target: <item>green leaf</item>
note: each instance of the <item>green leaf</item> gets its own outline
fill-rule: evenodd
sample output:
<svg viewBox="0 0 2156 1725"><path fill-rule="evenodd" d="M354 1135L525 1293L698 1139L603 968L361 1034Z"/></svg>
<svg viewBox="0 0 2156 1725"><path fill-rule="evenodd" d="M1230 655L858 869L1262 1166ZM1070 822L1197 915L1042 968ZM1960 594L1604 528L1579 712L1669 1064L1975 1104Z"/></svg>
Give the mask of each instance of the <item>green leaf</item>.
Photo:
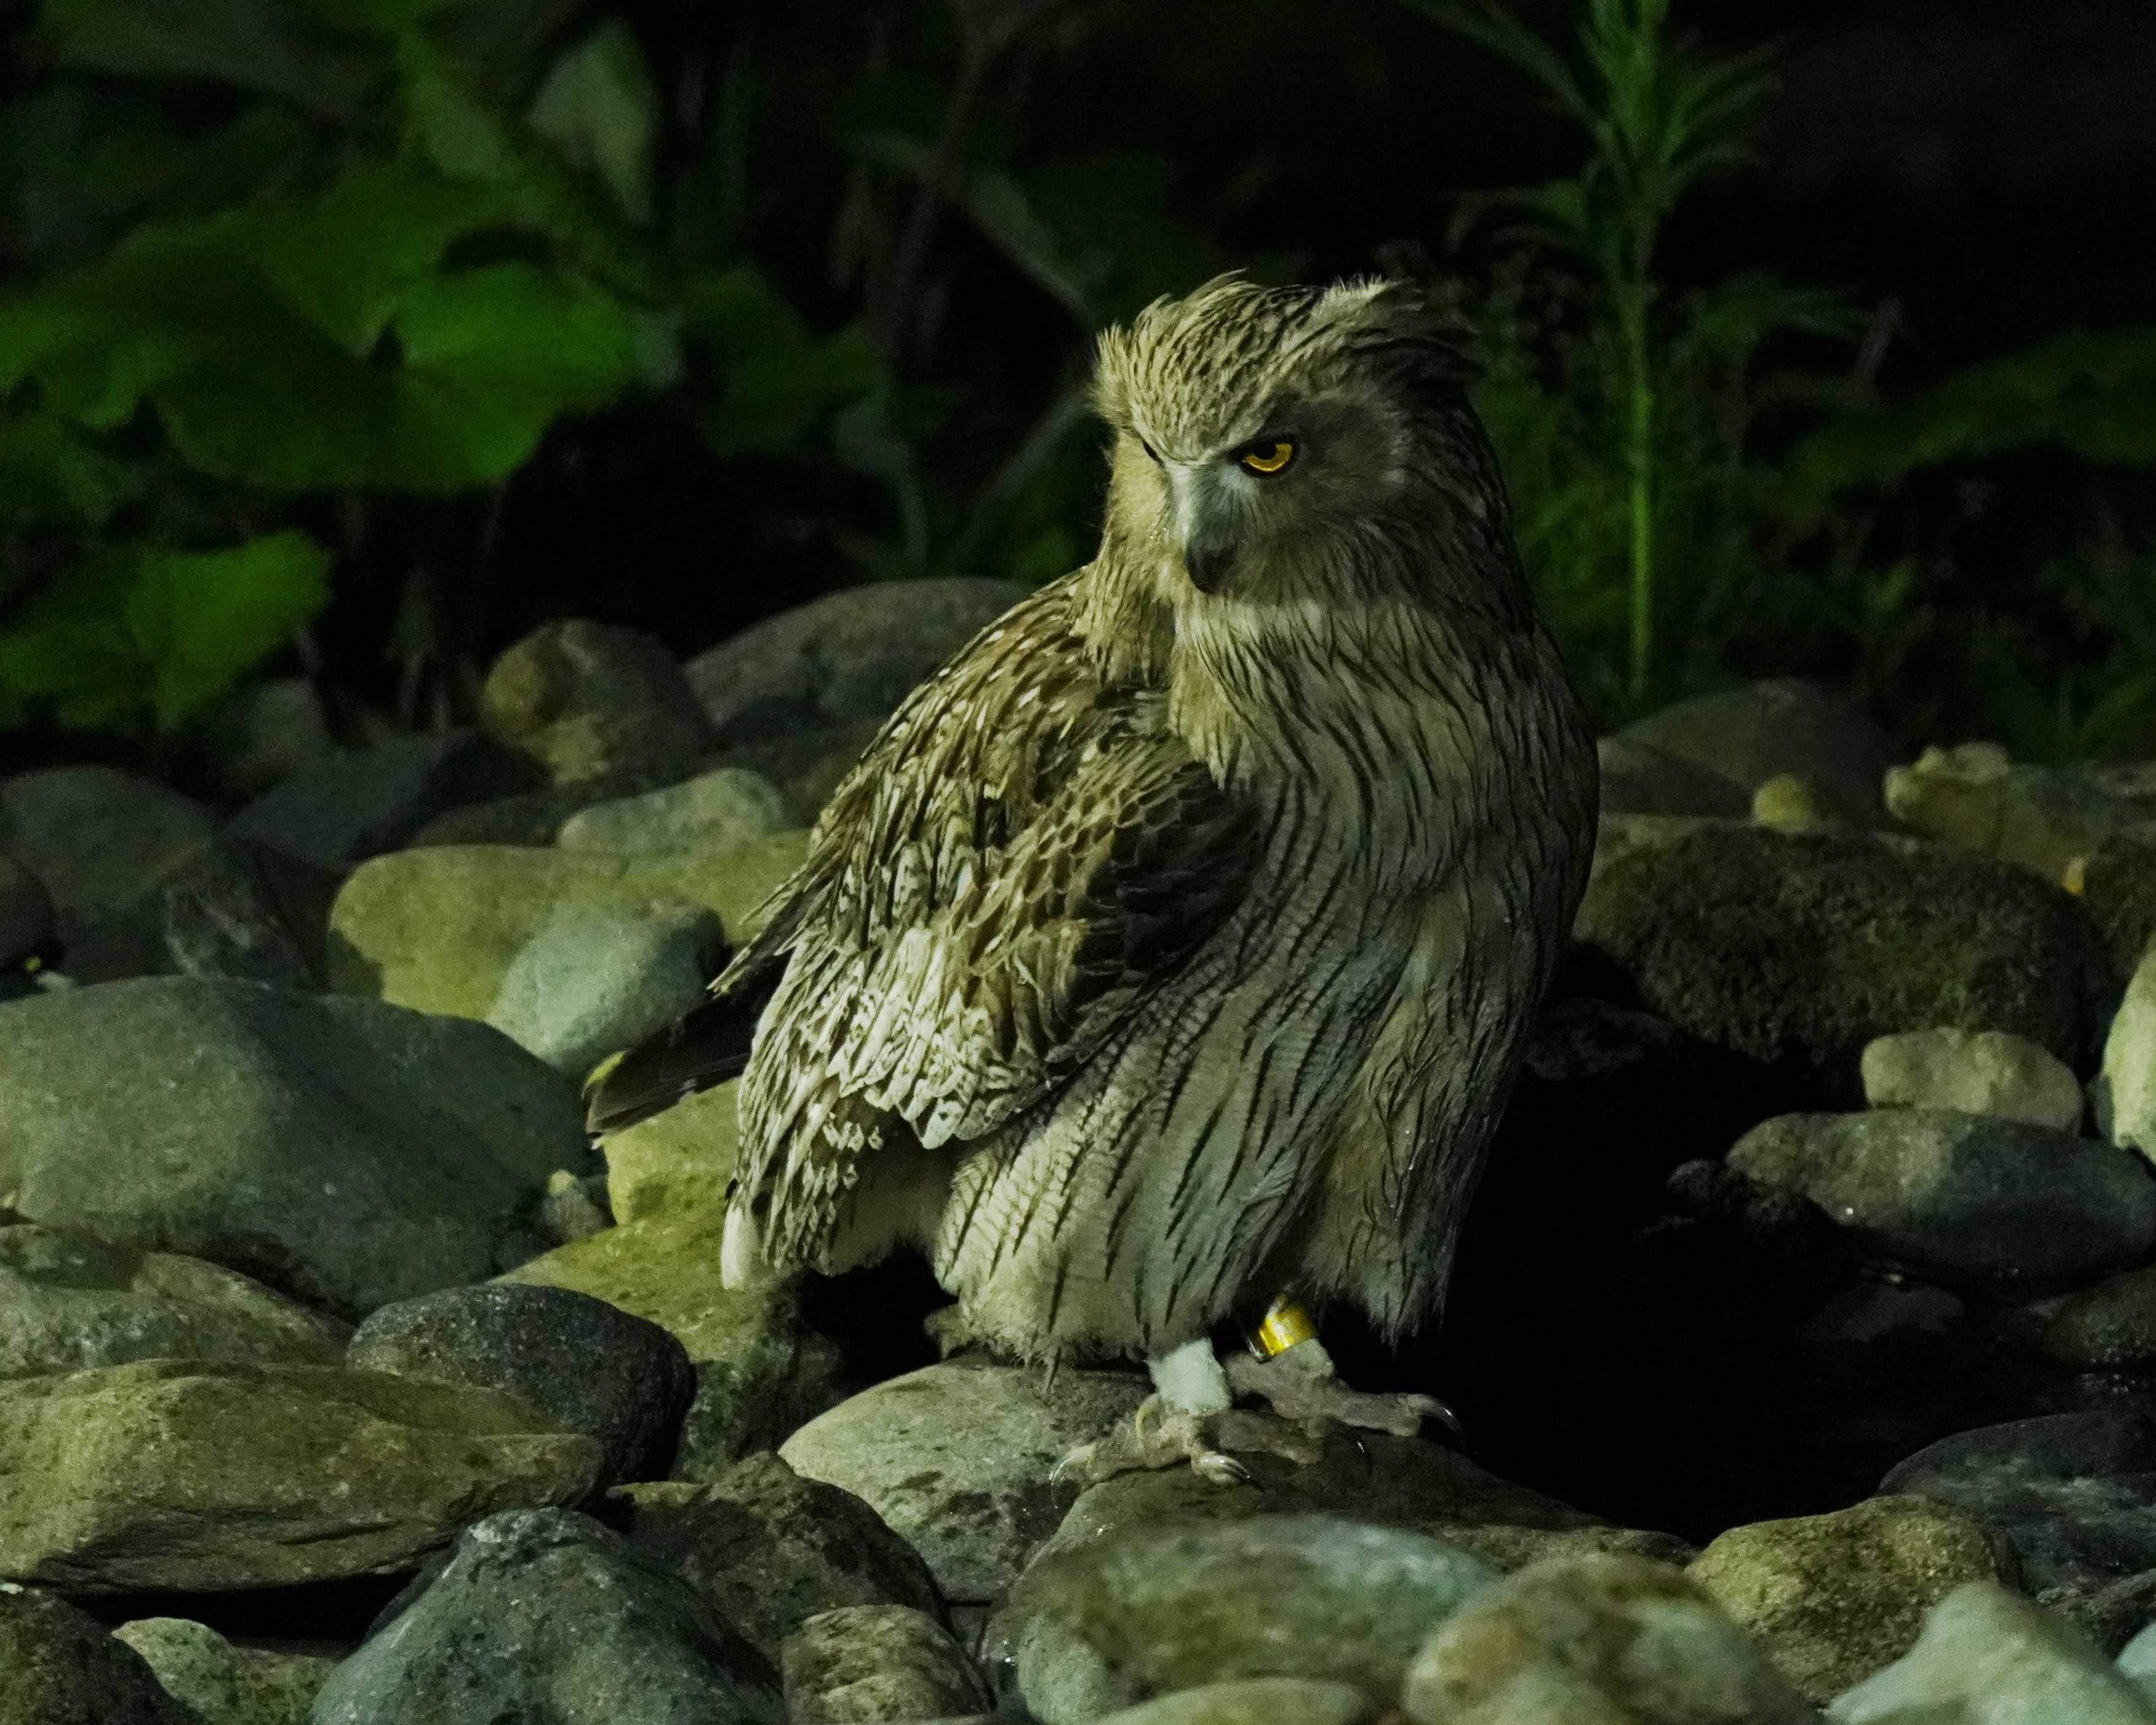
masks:
<svg viewBox="0 0 2156 1725"><path fill-rule="evenodd" d="M725 377L718 401L698 416L703 441L716 454L778 454L793 447L830 411L867 397L881 385L881 372L872 342L860 326L849 326L822 338L813 336L803 319L760 272L745 266L698 275L684 285L685 335L717 357Z"/></svg>
<svg viewBox="0 0 2156 1725"><path fill-rule="evenodd" d="M142 491L143 480L137 469L100 453L61 418L49 412L32 410L0 415L0 520L20 523L64 520L98 526Z"/></svg>
<svg viewBox="0 0 2156 1725"><path fill-rule="evenodd" d="M382 69L373 57L310 28L305 17L275 0L46 0L38 23L41 43L56 64L162 80L209 80L272 94L315 114L346 120L357 114Z"/></svg>
<svg viewBox="0 0 2156 1725"><path fill-rule="evenodd" d="M535 132L552 141L569 163L604 183L624 216L641 227L653 217L652 177L659 129L659 96L652 75L634 32L618 19L609 21L557 61L534 98L526 118Z"/></svg>
<svg viewBox="0 0 2156 1725"><path fill-rule="evenodd" d="M57 582L25 608L18 626L0 633L0 705L50 708L63 724L85 728L129 727L146 716L168 729L222 696L319 611L328 599L329 553L305 534L288 531L206 552L137 545L92 559Z"/></svg>
<svg viewBox="0 0 2156 1725"><path fill-rule="evenodd" d="M255 538L230 549L205 552L153 552L142 558L125 609L129 632L151 669L151 697L158 724L167 729L230 691L248 671L280 647L329 601L329 552L302 532L288 531Z"/></svg>

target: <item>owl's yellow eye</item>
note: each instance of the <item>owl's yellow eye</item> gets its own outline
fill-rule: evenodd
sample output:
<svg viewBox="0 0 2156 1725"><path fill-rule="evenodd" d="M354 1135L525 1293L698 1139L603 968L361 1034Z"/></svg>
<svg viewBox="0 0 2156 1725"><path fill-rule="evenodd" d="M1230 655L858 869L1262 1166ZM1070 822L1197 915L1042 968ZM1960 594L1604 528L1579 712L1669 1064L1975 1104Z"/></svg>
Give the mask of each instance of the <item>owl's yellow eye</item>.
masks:
<svg viewBox="0 0 2156 1725"><path fill-rule="evenodd" d="M1296 445L1288 439L1263 439L1245 449L1239 456L1240 464L1247 470L1261 475L1275 475L1285 470L1294 459Z"/></svg>

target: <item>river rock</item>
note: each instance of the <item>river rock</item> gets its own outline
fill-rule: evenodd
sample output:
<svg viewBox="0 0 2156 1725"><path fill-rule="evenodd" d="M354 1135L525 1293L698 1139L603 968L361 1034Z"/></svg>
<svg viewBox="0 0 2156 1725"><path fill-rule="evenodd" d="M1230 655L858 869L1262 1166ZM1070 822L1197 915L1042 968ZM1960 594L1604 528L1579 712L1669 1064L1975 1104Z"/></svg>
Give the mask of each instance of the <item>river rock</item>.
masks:
<svg viewBox="0 0 2156 1725"><path fill-rule="evenodd" d="M663 1719L669 1725L786 1725L775 1671L680 1579L638 1555L625 1540L588 1517L563 1511L520 1511L490 1516L465 1532L448 1563L418 1596L332 1674L316 1701L311 1725L473 1725L475 1721L542 1720L548 1725L619 1725Z"/></svg>
<svg viewBox="0 0 2156 1725"><path fill-rule="evenodd" d="M0 850L38 878L52 896L62 942L69 942L96 918L141 896L157 881L211 839L218 825L214 816L194 801L146 778L100 765L57 767L0 779Z"/></svg>
<svg viewBox="0 0 2156 1725"><path fill-rule="evenodd" d="M746 1457L710 1483L657 1482L621 1486L608 1496L608 1510L639 1550L685 1578L720 1615L777 1664L788 1636L817 1614L850 1606L902 1606L944 1621L944 1609L932 1578L919 1555L861 1499L835 1486L798 1476L776 1453L764 1452Z"/></svg>
<svg viewBox="0 0 2156 1725"><path fill-rule="evenodd" d="M133 1648L146 1661L167 1693L189 1709L202 1725L307 1725L311 1702L337 1661L323 1656L236 1646L205 1625L180 1618L148 1618L132 1620L113 1631L114 1638Z"/></svg>
<svg viewBox="0 0 2156 1725"><path fill-rule="evenodd" d="M1762 784L1779 775L1798 774L1815 787L1826 807L1840 819L1866 826L1881 824L1882 780L1894 759L1892 746L1882 727L1859 710L1853 700L1825 685L1797 679L1776 679L1677 701L1623 728L1614 740L1630 747L1644 747L1721 778L1737 789L1740 813Z"/></svg>
<svg viewBox="0 0 2156 1725"><path fill-rule="evenodd" d="M1376 1717L1378 1710L1368 1696L1351 1685L1290 1678L1263 1678L1186 1689L1106 1717L1097 1725L1366 1725Z"/></svg>
<svg viewBox="0 0 2156 1725"><path fill-rule="evenodd" d="M614 1219L624 1224L658 1218L722 1219L738 1151L737 1080L689 1096L660 1113L603 1137L600 1146L607 1163L608 1200Z"/></svg>
<svg viewBox="0 0 2156 1725"><path fill-rule="evenodd" d="M1712 1541L1686 1573L1735 1620L1762 1639L1774 1663L1810 1701L1822 1704L1907 1652L1917 1638L1926 1611L1965 1581L2015 1579L2011 1556L1968 1516L1946 1504L1914 1497L1881 1497L1828 1514L1752 1524L1727 1530Z"/></svg>
<svg viewBox="0 0 2156 1725"><path fill-rule="evenodd" d="M885 718L916 687L983 628L1030 593L1022 583L950 577L846 588L755 624L687 661L685 674L711 721L727 745L752 743L798 730Z"/></svg>
<svg viewBox="0 0 2156 1725"><path fill-rule="evenodd" d="M1859 1057L1874 1038L1921 1025L2005 1031L2039 1044L2071 1067L2086 1065L2116 1001L2118 978L2087 915L2073 898L1997 861L1935 847L1897 848L1868 837L1830 834L1784 835L1760 827L1716 825L1635 850L1602 867L1578 914L1576 937L1621 973L1643 1006L1703 1039L1809 1082L1821 1098L1852 1102L1860 1093Z"/></svg>
<svg viewBox="0 0 2156 1725"><path fill-rule="evenodd" d="M2092 1286L2043 1302L2035 1309L2041 1323L2036 1333L2037 1346L2046 1358L2078 1371L2139 1372L2156 1366L2156 1268L2143 1268L2118 1274Z"/></svg>
<svg viewBox="0 0 2156 1725"><path fill-rule="evenodd" d="M287 778L333 753L337 746L329 712L317 686L309 678L295 675L249 682L187 722L180 737L190 774L208 781L221 800L235 806L257 798Z"/></svg>
<svg viewBox="0 0 2156 1725"><path fill-rule="evenodd" d="M1730 1153L1731 1165L1763 1182L1799 1191L1840 1222L1866 1249L1951 1286L2048 1293L2085 1285L2139 1260L2156 1242L2156 1183L2141 1162L2111 1147L2041 1127L1984 1116L1896 1108L1862 1114L1784 1116L1763 1123Z"/></svg>
<svg viewBox="0 0 2156 1725"><path fill-rule="evenodd" d="M1672 1568L1633 1558L1600 1556L1552 1559L1530 1567L1475 1597L1440 1625L1415 1656L1405 1682L1401 1710L1414 1725L1815 1725L1816 1716L1768 1661L1756 1642L1719 1610L1706 1592Z"/></svg>
<svg viewBox="0 0 2156 1725"><path fill-rule="evenodd" d="M57 925L52 897L42 882L12 857L0 853L0 971L15 971L34 955L41 953L54 938Z"/></svg>
<svg viewBox="0 0 2156 1725"><path fill-rule="evenodd" d="M556 1069L581 1081L606 1055L633 1045L703 1001L726 952L724 932L717 915L704 906L680 904L638 909L619 906L561 906L511 959L486 1021Z"/></svg>
<svg viewBox="0 0 2156 1725"><path fill-rule="evenodd" d="M2109 1142L2137 1151L2144 1158L2156 1162L2156 946L2153 946L2134 969L2106 1039L2100 1075L2091 1089L2097 1131Z"/></svg>
<svg viewBox="0 0 2156 1725"><path fill-rule="evenodd" d="M664 1477L679 1427L696 1388L694 1371L682 1344L660 1327L593 1296L557 1287L507 1283L448 1290L377 1309L353 1335L346 1361L349 1367L496 1390L520 1399L562 1429L589 1436L601 1445L600 1485Z"/></svg>
<svg viewBox="0 0 2156 1725"><path fill-rule="evenodd" d="M156 922L169 968L182 974L248 979L309 992L325 985L326 918L341 877L265 846L228 836L218 838L175 870L157 891Z"/></svg>
<svg viewBox="0 0 2156 1725"><path fill-rule="evenodd" d="M1834 1725L2150 1725L2156 1714L2133 1684L2087 1642L2059 1620L1993 1582L1970 1581L1953 1593L1931 1612L1918 1641L1904 1658L1836 1699L1827 1712Z"/></svg>
<svg viewBox="0 0 2156 1725"><path fill-rule="evenodd" d="M228 829L233 837L253 841L336 873L405 844L430 820L449 809L506 797L533 786L539 776L526 760L479 732L466 730L392 738L359 748L336 751L295 772L243 810Z"/></svg>
<svg viewBox="0 0 2156 1725"><path fill-rule="evenodd" d="M30 1373L76 1371L146 1358L182 1357L247 1363L283 1361L334 1365L342 1355L344 1327L239 1274L201 1260L106 1243L94 1237L22 1223L0 1228L0 1379Z"/></svg>
<svg viewBox="0 0 2156 1725"><path fill-rule="evenodd" d="M533 1258L500 1279L503 1282L567 1288L594 1296L665 1329L685 1347L696 1377L696 1394L682 1422L673 1466L676 1479L710 1481L753 1450L771 1449L841 1398L843 1361L835 1344L803 1322L789 1291L726 1291L717 1274L723 1219L706 1215L679 1219L657 1218L616 1227Z"/></svg>
<svg viewBox="0 0 2156 1725"><path fill-rule="evenodd" d="M1913 765L1893 767L1885 776L1885 802L1896 818L1933 839L1987 854L2057 883L2111 834L2156 820L2156 798L2127 795L2083 767L2056 768L2013 762L2005 749L1994 742L1972 742L1950 748L1928 747Z"/></svg>
<svg viewBox="0 0 2156 1725"><path fill-rule="evenodd" d="M1250 1477L1245 1483L1216 1486L1187 1468L1124 1472L1090 1487L1079 1497L1035 1561L1128 1532L1173 1525L1240 1521L1272 1514L1324 1514L1418 1533L1474 1552L1497 1568L1508 1569L1553 1555L1616 1552L1682 1563L1692 1549L1671 1535L1614 1526L1549 1497L1497 1477L1449 1447L1422 1440L1359 1432L1332 1434L1317 1460L1303 1464L1260 1451L1235 1452Z"/></svg>
<svg viewBox="0 0 2156 1725"><path fill-rule="evenodd" d="M566 1501L590 1489L599 1449L591 1440L547 1429L521 1404L488 1392L329 1367L158 1360L0 1384L0 1575L88 1593L276 1586L399 1569L475 1516L506 1506Z"/></svg>
<svg viewBox="0 0 2156 1725"><path fill-rule="evenodd" d="M562 849L625 853L721 852L742 849L798 824L800 819L779 788L762 774L729 765L710 770L675 785L590 806L562 822L556 841Z"/></svg>
<svg viewBox="0 0 2156 1725"><path fill-rule="evenodd" d="M1959 1433L1930 1445L1895 1466L1881 1483L1881 1492L1920 1495L1959 1508L2013 1549L2029 1592L2091 1594L2156 1567L2156 1425L2140 1414L2121 1410L2092 1409L2016 1420Z"/></svg>
<svg viewBox="0 0 2156 1725"><path fill-rule="evenodd" d="M1008 1650L1019 1694L1044 1725L1084 1725L1110 1709L1207 1683L1281 1676L1349 1683L1383 1701L1397 1697L1407 1666L1431 1627L1497 1579L1498 1571L1471 1552L1420 1535L1321 1516L1277 1515L1238 1522L1138 1529L1047 1556L1033 1567L990 1627L991 1645Z"/></svg>
<svg viewBox="0 0 2156 1725"><path fill-rule="evenodd" d="M51 1594L0 1582L0 1725L218 1725L200 1720L166 1692L146 1661L86 1613Z"/></svg>
<svg viewBox="0 0 2156 1725"><path fill-rule="evenodd" d="M2122 973L2129 973L2156 939L2156 831L2138 829L2110 836L2081 861L2077 882L2070 878L2070 890L2077 884L2081 897Z"/></svg>
<svg viewBox="0 0 2156 1725"><path fill-rule="evenodd" d="M1037 1548L1055 1532L1077 1491L1051 1477L1063 1455L1132 1414L1150 1389L1145 1378L1119 1372L1063 1370L1045 1396L1039 1371L961 1358L916 1370L850 1397L793 1434L779 1451L797 1473L840 1486L860 1497L922 1555L946 1598L955 1604L983 1603L1000 1597Z"/></svg>
<svg viewBox="0 0 2156 1725"><path fill-rule="evenodd" d="M1862 1052L1861 1069L1866 1102L1874 1108L1899 1106L1955 1111L2017 1120L2071 1133L2078 1130L2086 1103L2074 1072L2048 1051L2023 1039L1997 1032L1936 1029L1899 1033L1873 1040Z"/></svg>
<svg viewBox="0 0 2156 1725"><path fill-rule="evenodd" d="M555 784L571 784L619 773L687 775L717 741L694 691L669 650L656 638L630 629L575 619L545 624L506 650L490 670L480 695L483 719L490 732L538 763Z"/></svg>
<svg viewBox="0 0 2156 1725"><path fill-rule="evenodd" d="M494 1008L516 956L562 910L616 907L644 913L654 906L704 906L717 913L729 942L737 946L754 931L754 914L805 855L805 834L782 834L746 850L716 856L638 857L500 845L444 846L407 850L377 859L355 871L338 896L331 916L329 963L331 988L437 1014L483 1019Z"/></svg>
<svg viewBox="0 0 2156 1725"><path fill-rule="evenodd" d="M1743 788L1717 772L1694 765L1642 742L1621 736L1603 737L1598 743L1601 794L1599 807L1604 814L1641 814L1669 816L1741 818L1748 812L1748 798Z"/></svg>
<svg viewBox="0 0 2156 1725"><path fill-rule="evenodd" d="M361 1001L298 994L252 983L155 978L52 993L10 1008L8 1035L0 1038L0 1192L23 1219L200 1256L251 1274L297 1298L352 1317L388 1301L482 1279L533 1247L521 1214L536 1206L551 1171L588 1163L574 1087L491 1029Z"/></svg>
<svg viewBox="0 0 2156 1725"><path fill-rule="evenodd" d="M988 1708L993 1697L948 1630L929 1615L903 1605L870 1604L838 1608L809 1617L787 1639L782 1667L789 1725L874 1725L974 1713Z"/></svg>

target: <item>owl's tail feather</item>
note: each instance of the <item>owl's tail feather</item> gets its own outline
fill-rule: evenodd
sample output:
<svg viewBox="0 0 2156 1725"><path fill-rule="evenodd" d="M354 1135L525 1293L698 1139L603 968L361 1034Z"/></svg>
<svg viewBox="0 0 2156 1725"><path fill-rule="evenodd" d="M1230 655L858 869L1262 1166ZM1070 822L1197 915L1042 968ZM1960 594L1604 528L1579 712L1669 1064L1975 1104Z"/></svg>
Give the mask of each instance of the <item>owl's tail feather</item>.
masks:
<svg viewBox="0 0 2156 1725"><path fill-rule="evenodd" d="M593 1137L624 1130L696 1094L739 1076L747 1066L759 1019L783 968L774 966L769 977L705 1001L629 1050L613 1056L595 1068L583 1086L587 1105L586 1132Z"/></svg>

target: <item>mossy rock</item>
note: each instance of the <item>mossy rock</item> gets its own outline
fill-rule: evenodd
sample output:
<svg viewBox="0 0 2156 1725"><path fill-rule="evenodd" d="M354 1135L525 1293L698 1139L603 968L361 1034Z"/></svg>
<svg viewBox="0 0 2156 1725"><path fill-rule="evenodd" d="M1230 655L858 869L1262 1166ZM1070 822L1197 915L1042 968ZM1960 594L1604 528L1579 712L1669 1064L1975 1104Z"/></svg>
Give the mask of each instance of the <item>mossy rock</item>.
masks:
<svg viewBox="0 0 2156 1725"><path fill-rule="evenodd" d="M2070 895L2006 864L1942 848L1887 845L1864 837L1714 826L1612 861L1591 886L1575 926L1576 938L1615 964L1645 1006L1708 1042L1785 1070L1827 1099L1854 1104L1862 1096L1858 1067L1863 1047L1876 1036L1928 1026L2009 1031L2046 1048L2081 1073L2089 1070L2124 983L2084 907Z"/></svg>

